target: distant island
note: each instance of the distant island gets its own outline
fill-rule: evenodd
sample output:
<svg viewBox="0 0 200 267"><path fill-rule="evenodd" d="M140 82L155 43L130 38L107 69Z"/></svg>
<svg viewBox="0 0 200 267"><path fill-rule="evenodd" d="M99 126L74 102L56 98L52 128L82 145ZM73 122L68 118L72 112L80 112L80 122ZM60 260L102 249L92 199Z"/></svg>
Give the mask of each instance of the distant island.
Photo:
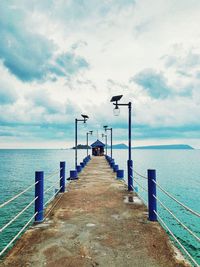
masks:
<svg viewBox="0 0 200 267"><path fill-rule="evenodd" d="M88 149L86 148L90 149L92 147L85 145L79 144L78 146L77 144L77 149ZM71 149L75 149L75 146L71 148Z"/></svg>
<svg viewBox="0 0 200 267"><path fill-rule="evenodd" d="M134 147L134 149L179 149L186 150L190 150L194 149L194 148L188 145L182 144L174 144L170 145L160 145L144 146Z"/></svg>
<svg viewBox="0 0 200 267"><path fill-rule="evenodd" d="M118 144L116 144L112 146L114 150L115 149L128 149L128 146L122 143ZM107 146L107 148L110 148L110 146Z"/></svg>
<svg viewBox="0 0 200 267"><path fill-rule="evenodd" d="M171 144L169 145L158 145L144 146L132 147L132 149L147 149L145 150L152 149L161 149L159 150L163 149L168 150L172 149L193 150L194 148L189 145L183 144ZM113 146L113 149L128 149L128 146L126 144L122 143L118 144L114 144ZM86 145L79 144L77 147L77 149L91 149L91 147ZM107 147L109 150L110 146L110 145L108 145ZM70 148L73 149L75 149L75 147Z"/></svg>

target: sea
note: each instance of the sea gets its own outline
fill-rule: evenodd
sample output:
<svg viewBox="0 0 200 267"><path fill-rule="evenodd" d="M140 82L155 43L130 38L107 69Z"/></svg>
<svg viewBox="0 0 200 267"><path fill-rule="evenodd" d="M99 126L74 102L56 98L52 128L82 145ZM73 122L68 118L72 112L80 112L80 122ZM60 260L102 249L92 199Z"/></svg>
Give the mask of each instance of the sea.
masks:
<svg viewBox="0 0 200 267"><path fill-rule="evenodd" d="M142 189L135 181L134 184L139 196L147 203L147 193L145 189L147 188L147 169L155 169L157 182L169 193L196 212L200 213L200 150L152 150L132 149L133 169L141 175L134 173L134 180L144 187ZM52 186L52 189L45 194L45 202L53 196L59 187L59 165L60 161L66 161L66 177L69 177L70 170L74 169L74 150L68 149L1 149L0 152L0 205L22 191L35 182L35 171L44 171L45 175L45 190ZM12 239L34 214L34 205L32 205L10 225L5 230L1 232L1 228L8 222L34 199L34 186L24 194L7 205L0 209L0 252ZM190 234L158 203L158 214L199 265L200 265L200 243ZM196 235L200 238L200 218L193 214L187 211L157 188L157 196L172 213ZM127 176L127 164L128 150L120 149L113 149L113 157L120 168L125 170L125 180ZM78 163L86 156L86 150L78 150ZM51 176L52 172L56 174ZM178 248L180 246L174 243ZM187 259L189 258L183 253ZM110 149L108 153L110 156Z"/></svg>

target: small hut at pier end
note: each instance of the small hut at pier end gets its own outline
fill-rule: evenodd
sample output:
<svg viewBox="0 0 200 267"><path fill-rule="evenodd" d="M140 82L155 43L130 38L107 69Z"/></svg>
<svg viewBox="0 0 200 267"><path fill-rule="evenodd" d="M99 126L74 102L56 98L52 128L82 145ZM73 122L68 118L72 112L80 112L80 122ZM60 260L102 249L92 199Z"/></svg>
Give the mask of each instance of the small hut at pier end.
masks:
<svg viewBox="0 0 200 267"><path fill-rule="evenodd" d="M100 141L97 139L92 145L91 143L92 151L92 155L95 156L103 156L104 154L104 150L105 144L104 144Z"/></svg>

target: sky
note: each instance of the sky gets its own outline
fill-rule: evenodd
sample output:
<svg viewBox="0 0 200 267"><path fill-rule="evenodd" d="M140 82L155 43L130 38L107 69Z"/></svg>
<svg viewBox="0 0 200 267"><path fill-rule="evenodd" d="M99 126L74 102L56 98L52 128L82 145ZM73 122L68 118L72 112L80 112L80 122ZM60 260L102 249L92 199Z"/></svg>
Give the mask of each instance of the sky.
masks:
<svg viewBox="0 0 200 267"><path fill-rule="evenodd" d="M0 148L64 148L72 146L74 142L74 118L81 118L81 114L87 114L89 118L87 125L78 124L78 143L85 143L87 131L94 130L94 136L89 138L91 142L102 135L104 124L113 127L114 143L127 143L128 107L121 107L119 116L113 116L113 107L110 102L111 96L122 94L121 103L132 102L132 146L164 144L188 144L200 149L200 0L194 0L49 0L8 0L0 0L0 144Z"/></svg>

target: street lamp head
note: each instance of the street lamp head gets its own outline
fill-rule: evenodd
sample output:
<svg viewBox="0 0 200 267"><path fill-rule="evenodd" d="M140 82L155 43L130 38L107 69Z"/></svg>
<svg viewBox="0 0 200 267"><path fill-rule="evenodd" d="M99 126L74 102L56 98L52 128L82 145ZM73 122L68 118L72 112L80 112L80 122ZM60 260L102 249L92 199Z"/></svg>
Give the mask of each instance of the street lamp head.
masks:
<svg viewBox="0 0 200 267"><path fill-rule="evenodd" d="M92 129L91 131L88 132L92 135L93 133Z"/></svg>
<svg viewBox="0 0 200 267"><path fill-rule="evenodd" d="M117 102L121 99L123 95L116 95L118 96L113 96L110 101L111 102L116 102L117 105Z"/></svg>
<svg viewBox="0 0 200 267"><path fill-rule="evenodd" d="M109 126L105 125L103 127L105 130L106 131L108 127Z"/></svg>
<svg viewBox="0 0 200 267"><path fill-rule="evenodd" d="M119 116L120 112L119 105L118 107L118 102L122 97L124 95L120 95L116 96L113 96L110 101L111 102L116 102L112 104L115 106L115 107L113 111L113 112L115 116Z"/></svg>
<svg viewBox="0 0 200 267"><path fill-rule="evenodd" d="M85 124L88 118L89 120L89 117L87 115L81 114L82 118L83 116L84 122Z"/></svg>
<svg viewBox="0 0 200 267"><path fill-rule="evenodd" d="M120 112L120 109L118 105L116 105L113 110L114 117L115 116L119 116Z"/></svg>

